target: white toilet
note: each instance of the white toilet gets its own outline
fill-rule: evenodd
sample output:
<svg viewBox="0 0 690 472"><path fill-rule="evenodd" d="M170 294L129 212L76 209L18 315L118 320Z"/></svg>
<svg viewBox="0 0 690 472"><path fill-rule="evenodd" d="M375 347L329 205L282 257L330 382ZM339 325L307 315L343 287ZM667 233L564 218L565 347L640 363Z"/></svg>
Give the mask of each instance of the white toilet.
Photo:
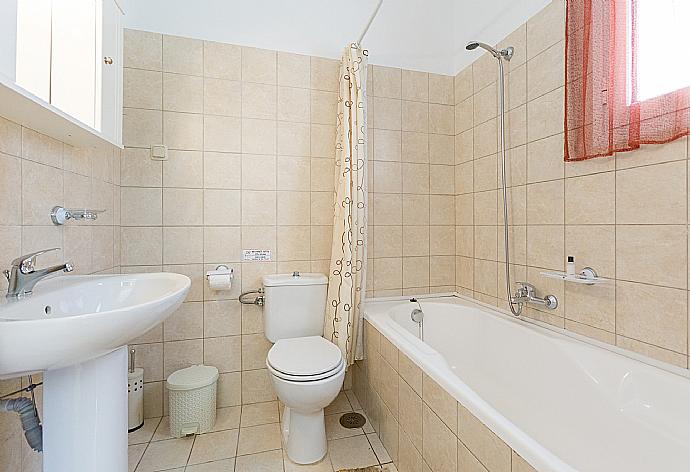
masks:
<svg viewBox="0 0 690 472"><path fill-rule="evenodd" d="M319 461L326 455L327 447L323 409L335 399L342 387L346 366L339 347L321 337L324 325L328 280L323 274L302 273L263 276L264 296L264 317L265 335L274 345L269 351L266 361L277 395L285 406L282 422L283 438L289 458L297 464L309 464Z"/></svg>

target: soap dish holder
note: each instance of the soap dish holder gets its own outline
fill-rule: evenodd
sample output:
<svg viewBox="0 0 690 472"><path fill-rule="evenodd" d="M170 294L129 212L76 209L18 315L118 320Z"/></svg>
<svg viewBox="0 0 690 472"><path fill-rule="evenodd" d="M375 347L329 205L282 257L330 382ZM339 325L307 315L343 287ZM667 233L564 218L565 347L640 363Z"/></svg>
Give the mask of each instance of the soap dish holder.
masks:
<svg viewBox="0 0 690 472"><path fill-rule="evenodd" d="M541 272L541 275L548 278L552 278L564 280L564 281L588 285L594 285L608 282L609 280L598 276L596 271L590 267L586 267L576 274L568 274L565 272Z"/></svg>

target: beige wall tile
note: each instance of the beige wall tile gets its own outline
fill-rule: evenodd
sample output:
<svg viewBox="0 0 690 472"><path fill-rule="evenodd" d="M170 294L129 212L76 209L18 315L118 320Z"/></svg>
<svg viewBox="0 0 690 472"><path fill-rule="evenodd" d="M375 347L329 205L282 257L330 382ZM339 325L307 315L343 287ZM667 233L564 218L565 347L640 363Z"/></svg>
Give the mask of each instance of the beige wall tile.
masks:
<svg viewBox="0 0 690 472"><path fill-rule="evenodd" d="M339 86L339 73L341 64L340 61L332 59L317 57L311 57L310 64L310 85L313 90L337 91Z"/></svg>
<svg viewBox="0 0 690 472"><path fill-rule="evenodd" d="M242 351L241 336L230 336L226 337L217 337L205 338L203 341L203 350L204 364L216 366L221 373L240 371L242 367L241 362Z"/></svg>
<svg viewBox="0 0 690 472"><path fill-rule="evenodd" d="M564 40L562 40L530 59L527 63L527 99L532 100L563 85L564 77L560 72L564 70L565 64L564 59L565 57L564 53L565 47Z"/></svg>
<svg viewBox="0 0 690 472"><path fill-rule="evenodd" d="M527 227L527 265L555 270L562 270L564 265L564 256L563 252L564 242L564 227L561 225L531 225Z"/></svg>
<svg viewBox="0 0 690 472"><path fill-rule="evenodd" d="M373 96L378 97L395 98L400 99L402 95L402 78L401 69L381 66L373 66Z"/></svg>
<svg viewBox="0 0 690 472"><path fill-rule="evenodd" d="M159 188L148 188L126 187L121 190L121 197L122 211L121 222L123 226L154 226L162 224L162 190Z"/></svg>
<svg viewBox="0 0 690 472"><path fill-rule="evenodd" d="M598 174L565 180L565 218L566 224L613 224L615 220L615 175L611 172Z"/></svg>
<svg viewBox="0 0 690 472"><path fill-rule="evenodd" d="M204 227L204 262L239 262L241 245L240 238L240 232L238 227Z"/></svg>
<svg viewBox="0 0 690 472"><path fill-rule="evenodd" d="M242 141L242 121L238 118L205 115L203 122L203 147L204 151L228 152L240 152L242 149L241 145Z"/></svg>
<svg viewBox="0 0 690 472"><path fill-rule="evenodd" d="M556 0L548 4L545 8L528 20L526 25L527 53L527 58L532 58L552 45L563 39L564 33L564 28L555 28L554 25L563 25L565 22L565 3L561 0Z"/></svg>
<svg viewBox="0 0 690 472"><path fill-rule="evenodd" d="M204 69L204 77L210 77L237 81L241 79L241 47L234 45L224 43L209 41L204 41L203 47Z"/></svg>
<svg viewBox="0 0 690 472"><path fill-rule="evenodd" d="M409 100L425 102L429 101L429 74L422 72L403 70L402 73L402 98L405 100Z"/></svg>
<svg viewBox="0 0 690 472"><path fill-rule="evenodd" d="M564 88L560 87L537 98L527 103L527 112L529 119L527 127L527 137L530 142L548 137L562 132L563 108L563 100Z"/></svg>
<svg viewBox="0 0 690 472"><path fill-rule="evenodd" d="M242 47L242 79L243 81L275 85L277 80L277 65L276 52L268 50L248 47Z"/></svg>
<svg viewBox="0 0 690 472"><path fill-rule="evenodd" d="M203 187L208 188L240 189L241 184L241 167L241 155L237 154L210 152L203 152Z"/></svg>
<svg viewBox="0 0 690 472"><path fill-rule="evenodd" d="M203 61L203 41L175 36L163 35L163 71L181 74L186 74L199 76L203 75L204 64Z"/></svg>
<svg viewBox="0 0 690 472"><path fill-rule="evenodd" d="M163 186L168 187L195 188L201 188L203 185L203 163L202 161L203 157L201 151L188 151L170 150L168 153L168 160L163 161Z"/></svg>
<svg viewBox="0 0 690 472"><path fill-rule="evenodd" d="M22 193L16 191L16 187L17 183L22 181L22 163L19 158L0 154L0 222L4 225L18 225L22 223Z"/></svg>
<svg viewBox="0 0 690 472"><path fill-rule="evenodd" d="M445 472L450 472L456 470L457 466L457 441L456 437L453 433L435 414L427 405L423 405L423 458L430 466L434 471Z"/></svg>
<svg viewBox="0 0 690 472"><path fill-rule="evenodd" d="M128 29L124 29L124 63L125 67L129 67L160 71L162 68L162 38L161 34Z"/></svg>
<svg viewBox="0 0 690 472"><path fill-rule="evenodd" d="M182 264L199 263L203 262L203 227L163 227L163 263L168 264Z"/></svg>
<svg viewBox="0 0 690 472"><path fill-rule="evenodd" d="M306 123L310 122L310 103L309 99L310 95L308 89L289 87L278 87L277 94L277 119L285 121Z"/></svg>
<svg viewBox="0 0 690 472"><path fill-rule="evenodd" d="M130 108L123 108L123 145L130 147L137 147L148 148L153 144L161 144L163 137L163 123L162 112L153 110L146 110Z"/></svg>
<svg viewBox="0 0 690 472"><path fill-rule="evenodd" d="M239 225L241 221L240 191L236 190L204 190L204 225Z"/></svg>
<svg viewBox="0 0 690 472"><path fill-rule="evenodd" d="M123 105L126 107L154 109L158 110L162 109L162 98L163 82L161 72L129 68L124 68L123 75Z"/></svg>
<svg viewBox="0 0 690 472"><path fill-rule="evenodd" d="M531 184L527 186L527 223L531 225L534 224L564 224L564 182L561 180Z"/></svg>
<svg viewBox="0 0 690 472"><path fill-rule="evenodd" d="M436 103L448 105L454 105L454 78L451 76L436 74L429 74L429 103Z"/></svg>
<svg viewBox="0 0 690 472"><path fill-rule="evenodd" d="M241 116L242 110L242 89L241 82L206 77L203 83L203 112L207 115Z"/></svg>
<svg viewBox="0 0 690 472"><path fill-rule="evenodd" d="M616 173L616 224L685 224L687 220L687 193L686 161L680 161L637 168L621 171Z"/></svg>
<svg viewBox="0 0 690 472"><path fill-rule="evenodd" d="M308 56L283 52L279 51L277 54L277 81L278 85L282 86L306 88L310 88L310 57Z"/></svg>
<svg viewBox="0 0 690 472"><path fill-rule="evenodd" d="M277 95L277 89L275 85L271 85L246 82L242 82L242 114L243 118L276 119Z"/></svg>
<svg viewBox="0 0 690 472"><path fill-rule="evenodd" d="M193 113L202 113L204 102L204 85L203 78L185 75L168 73L163 73L163 110L170 111Z"/></svg>
<svg viewBox="0 0 690 472"><path fill-rule="evenodd" d="M252 119L242 119L242 152L253 154L275 154L276 150L276 122L272 120Z"/></svg>
<svg viewBox="0 0 690 472"><path fill-rule="evenodd" d="M616 281L616 331L621 335L680 353L687 353L687 298L684 290L662 287L630 282Z"/></svg>
<svg viewBox="0 0 690 472"><path fill-rule="evenodd" d="M163 112L163 142L169 149L190 150L202 150L204 142L204 124L203 115L199 114L168 112Z"/></svg>
<svg viewBox="0 0 690 472"><path fill-rule="evenodd" d="M163 226L170 226L181 225L190 226L203 224L203 190L199 189L167 188L163 190Z"/></svg>
<svg viewBox="0 0 690 472"><path fill-rule="evenodd" d="M462 405L458 404L458 437L487 468L488 470L500 472L501 471L509 472L511 469L511 449L498 437L467 410Z"/></svg>
<svg viewBox="0 0 690 472"><path fill-rule="evenodd" d="M687 227L683 225L617 225L616 230L616 277L625 280L686 289L687 285L688 272L687 263Z"/></svg>
<svg viewBox="0 0 690 472"><path fill-rule="evenodd" d="M371 125L375 128L382 129L398 130L402 129L402 102L396 99L382 98L374 98L373 102L374 118Z"/></svg>

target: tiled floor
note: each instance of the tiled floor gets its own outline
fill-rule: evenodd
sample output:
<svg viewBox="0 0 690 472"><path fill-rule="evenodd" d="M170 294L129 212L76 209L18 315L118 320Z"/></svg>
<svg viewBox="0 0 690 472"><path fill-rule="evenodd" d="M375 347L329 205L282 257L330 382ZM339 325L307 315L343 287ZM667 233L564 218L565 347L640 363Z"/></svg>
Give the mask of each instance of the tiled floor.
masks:
<svg viewBox="0 0 690 472"><path fill-rule="evenodd" d="M345 469L380 465L385 472L397 472L388 454L369 423L360 429L345 429L338 422L342 413L352 411L363 412L352 392L348 391L340 394L326 410L326 425L329 453L321 462L307 466L293 464L282 449L278 401L218 409L214 431L188 438L176 439L170 438L168 417L147 419L141 429L129 435L129 470L139 472L167 471L174 472L331 472Z"/></svg>

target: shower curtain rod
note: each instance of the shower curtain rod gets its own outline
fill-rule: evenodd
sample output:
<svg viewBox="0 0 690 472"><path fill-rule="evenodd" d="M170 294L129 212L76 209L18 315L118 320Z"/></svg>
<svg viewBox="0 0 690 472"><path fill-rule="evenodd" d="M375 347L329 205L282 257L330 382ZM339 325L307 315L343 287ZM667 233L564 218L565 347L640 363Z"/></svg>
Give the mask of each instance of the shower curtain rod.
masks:
<svg viewBox="0 0 690 472"><path fill-rule="evenodd" d="M357 44L361 45L361 43L364 37L368 31L380 8L382 6L383 0L378 0L377 6L376 6L365 27L361 33L358 39Z"/></svg>

